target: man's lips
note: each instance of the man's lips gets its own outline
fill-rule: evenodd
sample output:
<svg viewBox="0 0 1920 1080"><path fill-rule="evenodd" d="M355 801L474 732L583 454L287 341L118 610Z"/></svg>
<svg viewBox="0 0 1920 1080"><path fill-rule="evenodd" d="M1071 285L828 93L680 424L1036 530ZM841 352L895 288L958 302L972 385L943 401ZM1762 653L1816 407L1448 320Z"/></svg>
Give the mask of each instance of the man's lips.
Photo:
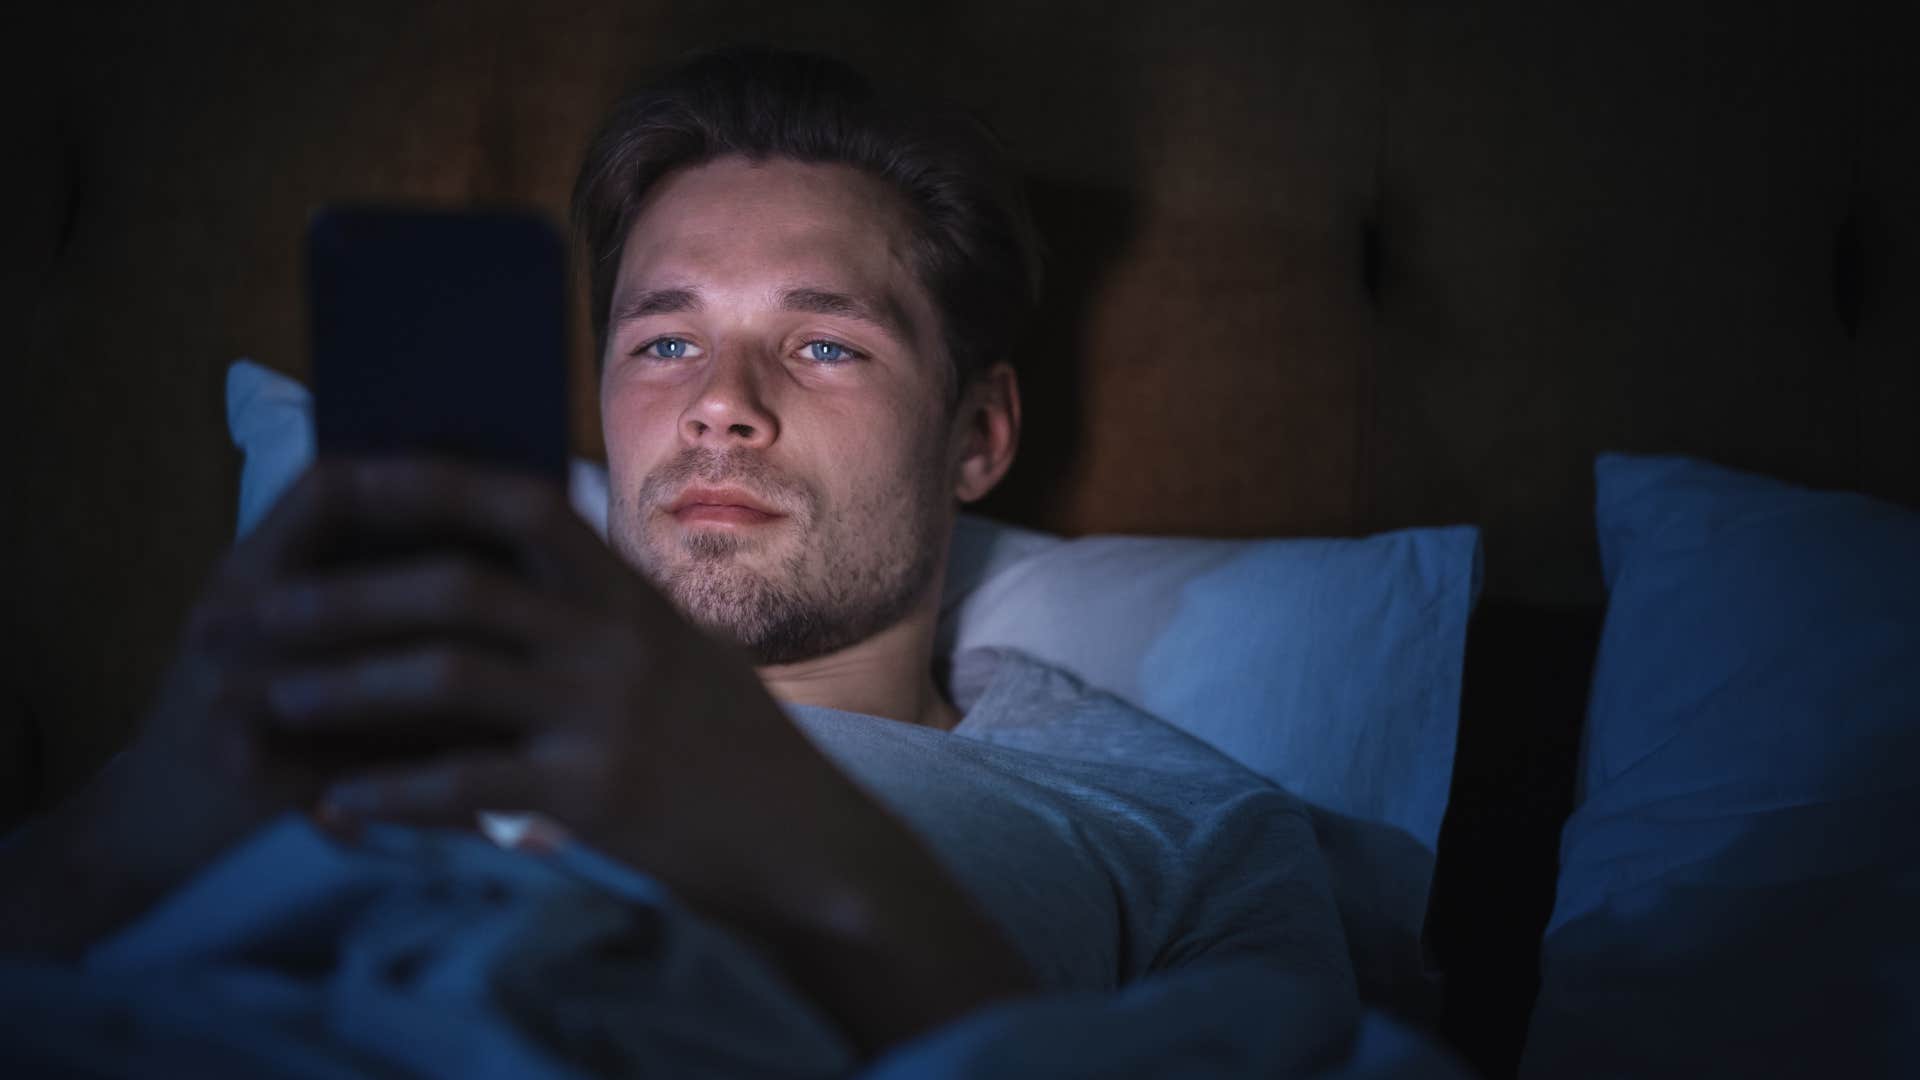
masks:
<svg viewBox="0 0 1920 1080"><path fill-rule="evenodd" d="M683 523L699 522L744 525L763 523L785 516L746 493L735 489L690 488L680 494L667 509L670 514Z"/></svg>

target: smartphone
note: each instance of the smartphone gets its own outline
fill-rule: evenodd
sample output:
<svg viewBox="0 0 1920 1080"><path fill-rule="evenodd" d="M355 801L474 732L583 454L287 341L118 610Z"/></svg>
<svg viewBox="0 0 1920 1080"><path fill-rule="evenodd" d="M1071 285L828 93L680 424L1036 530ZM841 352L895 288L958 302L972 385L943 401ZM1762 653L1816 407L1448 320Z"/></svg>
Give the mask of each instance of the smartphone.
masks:
<svg viewBox="0 0 1920 1080"><path fill-rule="evenodd" d="M567 465L565 248L555 228L536 213L516 211L449 211L377 206L332 206L315 213L308 226L306 261L317 451L323 456L434 453L527 470L565 487Z"/></svg>
<svg viewBox="0 0 1920 1080"><path fill-rule="evenodd" d="M321 457L433 454L530 472L566 490L568 449L566 257L558 231L536 213L515 211L450 211L374 206L330 206L310 218L305 251L316 444ZM498 733L447 724L371 735L300 737L276 731L275 740L327 767L428 755L450 746L499 741ZM511 571L518 568L511 555L476 536L375 535L339 537L315 561L330 566L388 561L453 550L484 559Z"/></svg>

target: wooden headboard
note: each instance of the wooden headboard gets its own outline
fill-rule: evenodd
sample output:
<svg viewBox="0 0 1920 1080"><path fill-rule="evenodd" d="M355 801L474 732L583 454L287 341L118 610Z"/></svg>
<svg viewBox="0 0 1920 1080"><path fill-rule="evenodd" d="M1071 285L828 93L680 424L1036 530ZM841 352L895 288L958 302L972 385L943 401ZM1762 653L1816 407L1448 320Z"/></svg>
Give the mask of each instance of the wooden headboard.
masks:
<svg viewBox="0 0 1920 1080"><path fill-rule="evenodd" d="M635 71L704 45L747 40L830 49L886 78L926 84L980 111L1025 161L1049 253L1047 319L1021 354L1028 399L1025 456L988 511L1060 532L1145 531L1225 535L1358 533L1411 524L1472 521L1486 526L1489 592L1504 599L1573 604L1597 599L1589 461L1600 448L1689 451L1803 480L1920 501L1920 78L1891 22L1899 5L1828 0L1741 4L1688 0L1368 2L1340 0L910 4L557 0L536 4L346 0L327 4L65 5L9 35L17 92L5 274L7 476L10 670L0 703L39 730L43 800L71 786L119 742L153 690L179 620L231 531L238 458L225 439L221 375L239 354L300 373L306 364L297 252L309 210L337 199L535 203L558 217L585 137ZM576 393L581 451L598 449L591 383Z"/></svg>

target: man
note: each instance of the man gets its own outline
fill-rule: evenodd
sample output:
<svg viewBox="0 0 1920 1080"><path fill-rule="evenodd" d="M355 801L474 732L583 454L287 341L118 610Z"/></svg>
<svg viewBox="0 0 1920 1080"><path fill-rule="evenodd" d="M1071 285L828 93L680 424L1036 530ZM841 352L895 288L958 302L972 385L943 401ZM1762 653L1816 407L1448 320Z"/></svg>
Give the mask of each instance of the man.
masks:
<svg viewBox="0 0 1920 1080"><path fill-rule="evenodd" d="M865 1052L887 1047L986 1003L1041 989L1103 986L1206 956L1248 951L1352 983L1317 853L1298 804L1164 726L1019 656L965 658L947 688L933 678L933 633L954 513L995 486L1012 462L1022 419L1010 354L1035 291L1033 240L1016 185L983 133L934 111L891 107L842 65L809 56L731 51L690 64L622 105L590 151L574 199L591 278L610 480L609 550L541 483L444 461L326 462L311 470L223 564L189 622L181 654L136 741L86 791L4 853L7 945L72 954L122 924L238 839L290 808L307 809L343 835L370 821L464 825L483 807L539 810L587 844L659 879L683 902L754 943ZM474 539L510 553L511 570L472 561L446 545L407 560L339 569L322 558L343 535L425 540ZM414 753L367 755L366 746L408 745Z"/></svg>

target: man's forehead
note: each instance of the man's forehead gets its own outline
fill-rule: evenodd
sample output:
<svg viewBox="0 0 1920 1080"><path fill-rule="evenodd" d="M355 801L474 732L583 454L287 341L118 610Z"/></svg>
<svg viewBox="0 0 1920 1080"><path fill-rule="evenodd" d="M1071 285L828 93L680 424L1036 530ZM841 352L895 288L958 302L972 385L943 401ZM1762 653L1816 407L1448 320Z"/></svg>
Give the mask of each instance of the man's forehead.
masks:
<svg viewBox="0 0 1920 1080"><path fill-rule="evenodd" d="M651 315L743 305L863 319L906 341L919 341L918 331L934 323L931 302L909 262L911 241L901 198L882 181L850 167L778 161L755 164L740 158L675 171L650 194L629 228L608 316L610 327Z"/></svg>
<svg viewBox="0 0 1920 1080"><path fill-rule="evenodd" d="M641 239L644 247L666 245L697 255L718 254L749 243L781 255L835 252L835 258L902 259L911 245L910 215L903 196L882 180L850 166L778 160L754 163L738 157L677 169L658 181L638 208L628 228L628 244Z"/></svg>
<svg viewBox="0 0 1920 1080"><path fill-rule="evenodd" d="M633 224L622 254L618 288L663 288L673 284L702 282L771 285L806 283L838 291L875 290L912 276L906 261L906 245L896 243L874 223L855 220L829 222L783 215L767 207L740 207L734 212L695 218L673 213L673 206L661 206Z"/></svg>

